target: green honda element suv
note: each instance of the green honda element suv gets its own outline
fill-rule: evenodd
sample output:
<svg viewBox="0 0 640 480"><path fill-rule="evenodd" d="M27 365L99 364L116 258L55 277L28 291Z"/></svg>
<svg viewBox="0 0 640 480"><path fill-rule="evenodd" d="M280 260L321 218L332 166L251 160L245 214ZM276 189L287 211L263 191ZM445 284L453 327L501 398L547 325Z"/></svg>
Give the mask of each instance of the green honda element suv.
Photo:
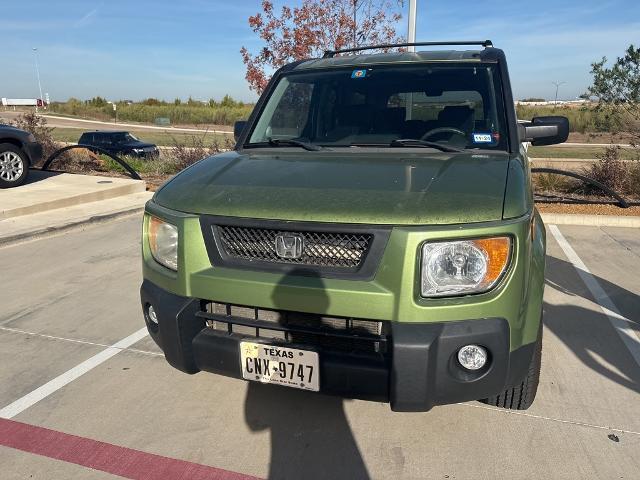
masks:
<svg viewBox="0 0 640 480"><path fill-rule="evenodd" d="M525 144L544 145L566 141L569 121L562 117L539 117L527 122L517 121L504 53L487 42L427 42L392 46L473 45L471 50L441 50L363 54L374 47L327 52L324 57L284 65L274 75L247 122L236 123L236 148L200 161L167 182L145 206L142 247L144 280L141 289L142 308L148 330L172 366L187 373L206 371L235 378L360 399L388 402L394 411L426 411L437 405L478 399L505 408L527 409L534 401L540 370L545 251L545 228L533 203L530 170Z"/></svg>

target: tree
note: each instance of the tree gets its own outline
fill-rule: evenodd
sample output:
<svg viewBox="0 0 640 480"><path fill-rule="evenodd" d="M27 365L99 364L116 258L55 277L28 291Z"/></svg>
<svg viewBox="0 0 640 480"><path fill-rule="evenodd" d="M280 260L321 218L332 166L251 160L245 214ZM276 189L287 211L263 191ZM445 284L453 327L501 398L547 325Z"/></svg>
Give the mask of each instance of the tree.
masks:
<svg viewBox="0 0 640 480"><path fill-rule="evenodd" d="M107 105L107 100L99 96L97 96L85 102L88 105L98 107L103 107Z"/></svg>
<svg viewBox="0 0 640 480"><path fill-rule="evenodd" d="M632 142L636 145L640 143L640 49L630 44L623 57L618 57L612 67L606 67L607 60L604 56L601 61L592 64L593 83L588 92L599 100L597 108L605 113L617 126L623 132L631 136Z"/></svg>
<svg viewBox="0 0 640 480"><path fill-rule="evenodd" d="M264 47L253 56L244 45L240 52L247 69L246 78L251 89L260 94L266 86L269 80L268 70L276 69L292 61L321 56L324 51L358 46L402 42L402 38L397 36L395 26L402 17L401 10L404 4L404 0L302 0L302 6L291 8L284 5L279 14L274 10L273 2L267 0L262 1L262 11L248 18L250 27L264 42Z"/></svg>

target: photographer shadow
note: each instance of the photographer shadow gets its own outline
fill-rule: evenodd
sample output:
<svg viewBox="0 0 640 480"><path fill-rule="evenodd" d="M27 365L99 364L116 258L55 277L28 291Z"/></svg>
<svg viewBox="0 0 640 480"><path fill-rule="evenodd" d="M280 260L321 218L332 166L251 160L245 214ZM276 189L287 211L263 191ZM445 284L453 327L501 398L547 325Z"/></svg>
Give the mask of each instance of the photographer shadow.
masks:
<svg viewBox="0 0 640 480"><path fill-rule="evenodd" d="M329 396L280 386L249 382L245 403L245 421L253 432L269 430L271 437L271 454L268 479L342 479L368 479L369 475L346 417L342 398ZM275 288L272 297L275 307L284 310L291 304L291 299L303 295L312 312L323 313L328 308L329 300L324 289L324 283L320 277L294 270L285 276Z"/></svg>

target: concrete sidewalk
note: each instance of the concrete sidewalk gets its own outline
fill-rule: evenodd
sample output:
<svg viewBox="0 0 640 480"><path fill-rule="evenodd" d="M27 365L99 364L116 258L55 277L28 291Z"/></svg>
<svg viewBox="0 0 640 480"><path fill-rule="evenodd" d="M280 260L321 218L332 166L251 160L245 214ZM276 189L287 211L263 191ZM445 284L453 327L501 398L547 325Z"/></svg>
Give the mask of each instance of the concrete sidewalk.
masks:
<svg viewBox="0 0 640 480"><path fill-rule="evenodd" d="M14 243L31 237L36 238L56 231L67 230L85 223L105 220L142 210L144 203L152 197L153 192L147 192L145 181L120 178L72 174L31 170L28 182L21 186L9 189L0 190L0 244Z"/></svg>
<svg viewBox="0 0 640 480"><path fill-rule="evenodd" d="M146 191L145 181L121 178L94 176L31 170L27 181L24 185L9 189L0 190L0 220L25 215L87 203Z"/></svg>

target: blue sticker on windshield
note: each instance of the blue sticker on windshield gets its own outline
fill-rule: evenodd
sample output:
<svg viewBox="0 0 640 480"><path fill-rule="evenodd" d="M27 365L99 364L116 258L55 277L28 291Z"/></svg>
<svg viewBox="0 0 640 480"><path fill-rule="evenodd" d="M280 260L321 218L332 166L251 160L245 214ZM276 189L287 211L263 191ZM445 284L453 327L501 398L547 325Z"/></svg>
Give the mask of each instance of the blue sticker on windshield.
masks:
<svg viewBox="0 0 640 480"><path fill-rule="evenodd" d="M351 77L352 79L357 78L364 78L366 75L366 70L364 69L358 69L360 70L356 70L352 71Z"/></svg>
<svg viewBox="0 0 640 480"><path fill-rule="evenodd" d="M493 142L493 138L491 134L489 133L473 133L473 142L476 143L491 143Z"/></svg>

